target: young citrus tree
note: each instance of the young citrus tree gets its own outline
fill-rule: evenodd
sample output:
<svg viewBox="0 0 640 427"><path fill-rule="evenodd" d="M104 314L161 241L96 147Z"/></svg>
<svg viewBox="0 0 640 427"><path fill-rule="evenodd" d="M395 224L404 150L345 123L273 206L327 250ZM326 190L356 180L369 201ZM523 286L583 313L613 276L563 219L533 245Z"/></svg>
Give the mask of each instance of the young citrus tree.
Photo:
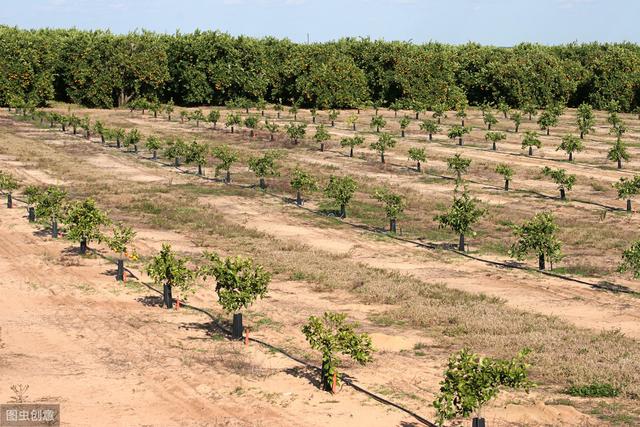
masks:
<svg viewBox="0 0 640 427"><path fill-rule="evenodd" d="M358 135L351 137L345 137L341 139L340 143L342 147L348 147L350 148L349 157L353 157L354 152L354 148L359 145L361 145L365 142L363 137Z"/></svg>
<svg viewBox="0 0 640 427"><path fill-rule="evenodd" d="M117 265L116 280L120 281L124 281L124 257L130 257L133 259L137 256L134 253L129 254L128 249L129 246L133 241L136 235L135 231L131 227L123 226L121 223L113 227L112 236L107 239L108 246L112 251L118 255Z"/></svg>
<svg viewBox="0 0 640 427"><path fill-rule="evenodd" d="M275 135L278 131L279 127L279 125L274 122L270 122L266 120L264 125L262 126L269 132L270 136L270 141L274 141L275 137Z"/></svg>
<svg viewBox="0 0 640 427"><path fill-rule="evenodd" d="M324 193L326 197L335 201L335 203L339 205L340 209L340 218L346 218L346 208L353 196L357 188L357 183L352 177L348 176L339 177L337 176L331 175L327 184L324 189Z"/></svg>
<svg viewBox="0 0 640 427"><path fill-rule="evenodd" d="M420 125L420 129L424 131L428 134L428 138L430 142L432 139L433 134L440 132L440 126L435 122L431 120L424 120Z"/></svg>
<svg viewBox="0 0 640 427"><path fill-rule="evenodd" d="M15 190L19 188L18 182L9 172L0 171L0 192L6 193L7 201L7 208L13 208L13 200L12 195Z"/></svg>
<svg viewBox="0 0 640 427"><path fill-rule="evenodd" d="M561 259L561 244L556 235L558 228L551 212L542 212L537 214L529 221L520 226L516 225L512 226L515 235L518 240L512 245L509 251L509 256L522 260L530 253L535 253L538 257L538 263L540 271L545 269L545 258L552 261Z"/></svg>
<svg viewBox="0 0 640 427"><path fill-rule="evenodd" d="M179 256L172 250L169 244L164 243L159 253L153 257L146 267L146 272L156 285L163 285L163 305L168 309L173 308L173 288L176 287L185 294L191 291L193 287L194 281L197 276L197 272L189 268L187 259Z"/></svg>
<svg viewBox="0 0 640 427"><path fill-rule="evenodd" d="M275 161L281 157L279 152L271 150L273 151L267 151L263 156L259 157L253 156L249 158L248 163L249 170L253 171L259 179L259 186L262 190L266 188L265 178L272 176L279 176L279 171L278 173L279 166Z"/></svg>
<svg viewBox="0 0 640 427"><path fill-rule="evenodd" d="M297 121L297 114L299 111L299 110L298 106L294 104L295 105L292 105L288 112L294 116L294 121Z"/></svg>
<svg viewBox="0 0 640 427"><path fill-rule="evenodd" d="M584 150L584 145L580 139L571 134L567 134L562 137L562 141L556 149L556 151L561 150L565 151L569 157L569 161L573 161L573 152L580 152Z"/></svg>
<svg viewBox="0 0 640 427"><path fill-rule="evenodd" d="M515 133L519 133L519 128L521 124L522 120L522 115L519 111L514 111L510 116L511 121L514 121Z"/></svg>
<svg viewBox="0 0 640 427"><path fill-rule="evenodd" d="M470 127L464 127L456 124L452 126L447 135L449 139L453 139L458 138L458 143L461 147L463 144L463 139L464 135L470 133L471 129Z"/></svg>
<svg viewBox="0 0 640 427"><path fill-rule="evenodd" d="M67 192L57 187L48 187L36 198L34 204L36 217L41 222L47 222L51 227L52 238L58 238L58 219L63 219L65 204L65 200L67 196Z"/></svg>
<svg viewBox="0 0 640 427"><path fill-rule="evenodd" d="M619 138L618 138L608 153L608 160L617 162L617 168L620 169L622 168L622 161L630 161L630 156L627 149L626 144Z"/></svg>
<svg viewBox="0 0 640 427"><path fill-rule="evenodd" d="M356 125L358 121L359 117L357 114L352 114L346 118L346 123L350 126L351 126L353 131L355 132L356 130Z"/></svg>
<svg viewBox="0 0 640 427"><path fill-rule="evenodd" d="M449 228L459 235L458 251L465 252L465 236L470 234L475 235L472 227L481 217L486 211L478 206L477 200L471 197L466 190L459 196L455 192L453 203L447 212L443 214L435 216L434 220L438 222L440 228Z"/></svg>
<svg viewBox="0 0 640 427"><path fill-rule="evenodd" d="M495 171L499 174L503 176L505 182L504 187L505 191L509 191L509 184L514 174L514 172L512 168L508 164L500 163L502 164L498 164Z"/></svg>
<svg viewBox="0 0 640 427"><path fill-rule="evenodd" d="M136 130L135 128L129 131L126 135L123 144L125 148L133 147L133 152L137 154L138 148L138 144L139 144L141 140L141 135L137 128Z"/></svg>
<svg viewBox="0 0 640 427"><path fill-rule="evenodd" d="M106 129L104 125L100 120L96 120L94 123L93 128L93 132L99 136L100 136L101 142L103 145L105 142L105 133Z"/></svg>
<svg viewBox="0 0 640 427"><path fill-rule="evenodd" d="M335 125L335 121L339 115L340 113L340 112L334 109L330 109L328 113L328 117L331 123L331 126L334 127Z"/></svg>
<svg viewBox="0 0 640 427"><path fill-rule="evenodd" d="M506 102L502 101L500 101L497 106L498 111L502 112L505 120L506 118L507 120L510 111L510 107L509 106Z"/></svg>
<svg viewBox="0 0 640 427"><path fill-rule="evenodd" d="M421 172L421 162L426 162L427 160L425 150L424 148L411 147L408 152L409 160L412 160L416 162L416 170L417 172Z"/></svg>
<svg viewBox="0 0 640 427"><path fill-rule="evenodd" d="M389 148L393 148L396 144L396 140L388 133L382 133L376 142L370 144L371 149L375 150L380 154L381 162L385 164L385 153Z"/></svg>
<svg viewBox="0 0 640 427"><path fill-rule="evenodd" d="M576 180L576 176L571 174L567 174L565 169L552 169L546 166L542 170L542 174L551 178L558 186L559 191L561 200L565 200L566 196L565 191L567 190L571 190Z"/></svg>
<svg viewBox="0 0 640 427"><path fill-rule="evenodd" d="M631 246L623 251L622 257L622 261L617 270L622 273L630 271L635 279L640 279L640 240L636 240L638 241L633 242Z"/></svg>
<svg viewBox="0 0 640 427"><path fill-rule="evenodd" d="M146 149L152 152L152 158L153 160L157 160L157 151L162 148L162 142L160 138L154 135L152 135L147 138L147 140L145 144Z"/></svg>
<svg viewBox="0 0 640 427"><path fill-rule="evenodd" d="M200 270L200 274L206 277L214 277L216 281L216 291L220 305L228 313L233 313L233 338L241 338L243 333L242 316L240 310L247 309L259 298L263 298L267 293L271 275L260 265L255 264L252 259L237 256L221 259L218 254L206 252L204 255L208 262Z"/></svg>
<svg viewBox="0 0 640 427"><path fill-rule="evenodd" d="M532 121L533 116L536 116L538 113L536 105L532 103L527 103L522 109L523 113L528 114L529 121Z"/></svg>
<svg viewBox="0 0 640 427"><path fill-rule="evenodd" d="M538 124L542 130L546 130L546 135L550 135L550 128L553 126L557 126L558 122L558 116L553 110L552 112L549 108L542 112L538 120Z"/></svg>
<svg viewBox="0 0 640 427"><path fill-rule="evenodd" d="M306 129L307 125L304 123L293 123L285 125L285 131L294 144L298 144L299 140L303 138L306 133ZM323 125L319 125L314 136L314 140L318 141L320 139L324 141L329 138L329 134L325 130Z"/></svg>
<svg viewBox="0 0 640 427"><path fill-rule="evenodd" d="M170 121L171 121L172 114L174 111L174 105L175 105L172 99L171 98L164 106L164 111L167 115L167 120Z"/></svg>
<svg viewBox="0 0 640 427"><path fill-rule="evenodd" d="M528 148L528 154L529 156L533 155L533 147L540 148L542 144L536 132L531 131L527 131L524 136L522 142L522 146L521 144L522 149Z"/></svg>
<svg viewBox="0 0 640 427"><path fill-rule="evenodd" d="M438 103L433 106L433 112L432 117L437 120L437 124L441 124L441 119L447 118L446 111L446 107L443 103Z"/></svg>
<svg viewBox="0 0 640 427"><path fill-rule="evenodd" d="M85 132L85 135L86 139L90 139L91 129L91 120L88 116L84 116L86 117L81 118L80 124L80 128Z"/></svg>
<svg viewBox="0 0 640 427"><path fill-rule="evenodd" d="M125 129L121 128L116 128L114 129L113 130L113 137L116 141L116 148L119 149L121 148L121 144L124 140L126 136L126 132Z"/></svg>
<svg viewBox="0 0 640 427"><path fill-rule="evenodd" d="M181 123L184 124L185 119L188 120L190 120L190 115L188 111L186 110L181 110L179 114L180 114Z"/></svg>
<svg viewBox="0 0 640 427"><path fill-rule="evenodd" d="M230 183L231 179L230 168L232 164L238 160L238 153L236 152L227 145L220 145L222 146L217 146L212 149L212 155L220 162L216 165L215 172L215 176L217 177L220 171L226 171L225 180L226 183Z"/></svg>
<svg viewBox="0 0 640 427"><path fill-rule="evenodd" d="M379 133L381 128L383 128L386 126L386 122L382 116L381 116L376 115L371 118L370 126L371 128L376 130L376 133Z"/></svg>
<svg viewBox="0 0 640 427"><path fill-rule="evenodd" d="M585 135L590 133L594 131L595 120L595 116L592 108L589 104L583 103L578 107L577 112L577 126L580 132L580 139L583 139Z"/></svg>
<svg viewBox="0 0 640 427"><path fill-rule="evenodd" d="M483 118L485 125L487 125L487 130L491 130L491 126L497 124L498 122L497 118L490 112L486 112Z"/></svg>
<svg viewBox="0 0 640 427"><path fill-rule="evenodd" d="M317 108L312 108L309 110L312 118L312 124L316 124L317 116L318 116L318 112Z"/></svg>
<svg viewBox="0 0 640 427"><path fill-rule="evenodd" d="M208 145L199 143L194 139L187 147L185 158L185 163L190 164L196 164L198 169L197 174L201 176L203 175L203 167L206 166L209 149Z"/></svg>
<svg viewBox="0 0 640 427"><path fill-rule="evenodd" d="M390 225L389 229L391 233L396 233L397 229L397 219L403 212L406 206L405 198L402 195L394 193L385 188L379 188L381 189L376 189L373 195L375 199L382 203L383 203L386 215Z"/></svg>
<svg viewBox="0 0 640 427"><path fill-rule="evenodd" d="M149 108L150 110L153 114L154 119L156 119L158 114L158 113L162 111L162 106L158 100L154 100L154 101L150 103Z"/></svg>
<svg viewBox="0 0 640 427"><path fill-rule="evenodd" d="M73 134L76 135L77 133L77 129L80 125L81 123L81 119L74 114L72 114L72 115L68 117L68 123L72 128Z"/></svg>
<svg viewBox="0 0 640 427"><path fill-rule="evenodd" d="M640 191L640 175L635 175L632 179L621 177L619 181L613 184L613 186L617 191L619 199L626 199L626 208L627 212L632 212L632 205L631 200L633 196L637 195Z"/></svg>
<svg viewBox="0 0 640 427"><path fill-rule="evenodd" d="M466 106L462 106L458 108L455 115L456 115L457 119L458 117L461 121L461 126L465 127L465 120L468 116L467 112L466 111Z"/></svg>
<svg viewBox="0 0 640 427"><path fill-rule="evenodd" d="M411 121L408 116L405 116L400 119L399 123L401 131L401 137L404 138L407 127L410 125Z"/></svg>
<svg viewBox="0 0 640 427"><path fill-rule="evenodd" d="M217 129L217 123L219 122L221 115L220 111L214 109L209 112L207 118L208 122L212 123L213 125L213 129Z"/></svg>
<svg viewBox="0 0 640 427"><path fill-rule="evenodd" d="M257 128L259 123L259 119L258 117L253 115L250 115L245 118L244 122L244 126L249 129L250 133L249 135L251 139L255 134L255 129Z"/></svg>
<svg viewBox="0 0 640 427"><path fill-rule="evenodd" d="M290 183L291 187L296 191L296 203L299 207L303 205L302 192L312 192L318 190L318 186L316 178L308 172L297 167L296 167L292 173L292 177Z"/></svg>
<svg viewBox="0 0 640 427"><path fill-rule="evenodd" d="M529 367L525 359L530 351L525 349L519 352L517 356L509 360L493 359L480 356L471 352L466 348L452 355L449 359L443 380L440 384L440 392L433 403L437 417L436 424L443 427L445 421L458 417L468 417L473 414L476 418L480 418L482 407L497 395L502 387L506 387L515 389L522 388L527 391L535 385L528 378Z"/></svg>
<svg viewBox="0 0 640 427"><path fill-rule="evenodd" d="M372 360L373 348L371 339L367 333L357 334L356 329L356 324L346 322L346 314L326 311L322 317L311 316L307 324L303 326L302 331L312 348L322 353L321 384L324 391L333 391L333 382L335 377L335 384L339 386L340 376L338 372L339 358L338 354L344 354L360 364L364 365Z"/></svg>
<svg viewBox="0 0 640 427"><path fill-rule="evenodd" d="M497 149L497 142L501 141L506 139L506 134L503 132L498 132L490 131L485 134L485 140L493 142L492 143L492 150L496 151Z"/></svg>
<svg viewBox="0 0 640 427"><path fill-rule="evenodd" d="M225 127L231 127L231 131L232 135L234 133L234 129L236 126L240 126L242 124L242 120L240 114L231 113L227 115L225 123Z"/></svg>
<svg viewBox="0 0 640 427"><path fill-rule="evenodd" d="M165 145L164 156L171 159L174 159L174 164L176 167L180 166L180 159L188 154L188 147L186 143L180 138L175 138L167 141Z"/></svg>
<svg viewBox="0 0 640 427"><path fill-rule="evenodd" d="M200 109L195 109L190 115L190 119L195 121L196 123L196 127L199 127L200 120L201 121L207 120L206 119L203 113Z"/></svg>
<svg viewBox="0 0 640 427"><path fill-rule="evenodd" d="M463 182L462 175L467 173L471 162L471 159L461 157L461 153L456 153L453 157L447 158L448 170L453 171L456 176L456 186Z"/></svg>
<svg viewBox="0 0 640 427"><path fill-rule="evenodd" d="M88 244L92 241L100 242L105 239L100 227L108 225L110 221L106 214L96 206L95 202L91 197L81 201L77 201L70 204L64 216L64 220L67 230L66 236L69 240L80 243L80 255L86 254Z"/></svg>

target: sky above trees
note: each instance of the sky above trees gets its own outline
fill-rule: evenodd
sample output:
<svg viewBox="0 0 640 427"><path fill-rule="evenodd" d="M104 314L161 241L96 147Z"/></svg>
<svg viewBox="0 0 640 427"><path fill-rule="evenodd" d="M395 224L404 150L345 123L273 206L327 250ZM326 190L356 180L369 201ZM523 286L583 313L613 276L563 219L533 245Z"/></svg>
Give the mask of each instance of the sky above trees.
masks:
<svg viewBox="0 0 640 427"><path fill-rule="evenodd" d="M74 27L82 29L109 29L116 33L123 33L142 28L160 32L190 32L196 29L225 31L235 35L286 37L298 42L306 41L308 32L311 41L326 41L348 36L424 42L431 40L456 44L470 41L499 46L508 46L523 42L535 42L549 44L598 41L603 42L640 41L640 32L634 22L640 14L640 2L633 0L539 0L531 1L509 0L238 0L23 0L18 2L4 2L0 11L0 23L24 28L61 27Z"/></svg>

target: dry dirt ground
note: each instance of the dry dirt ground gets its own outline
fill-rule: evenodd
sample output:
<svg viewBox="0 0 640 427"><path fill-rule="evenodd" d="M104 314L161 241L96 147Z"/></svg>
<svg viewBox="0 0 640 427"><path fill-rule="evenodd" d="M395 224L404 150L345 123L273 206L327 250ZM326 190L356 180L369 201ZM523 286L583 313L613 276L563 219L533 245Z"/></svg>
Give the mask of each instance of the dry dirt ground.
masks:
<svg viewBox="0 0 640 427"><path fill-rule="evenodd" d="M336 397L318 390L316 375L286 357L254 344L249 347L229 341L214 328L206 316L189 310L169 311L159 308L156 294L132 278L124 286L113 281L113 265L99 256L79 257L68 241L51 239L26 222L24 209L2 210L0 217L0 263L2 294L0 368L0 402L11 399L10 384L29 384L29 400L61 402L64 425L265 425L407 426L420 424L410 416L379 403L345 386ZM335 255L371 268L396 271L461 290L503 298L512 307L559 318L594 331L620 329L627 337L640 338L638 299L528 273L495 268L442 253L431 254L407 244L373 237L368 232L341 225L322 226L313 216L271 197L248 197L233 194L221 196L200 195L198 205L220 213L237 226L265 233L276 245L303 244L321 256ZM376 323L373 316L391 307L379 304L362 304L344 289L318 292L308 282L278 278L271 286L269 297L257 303L250 312L252 334L317 362L317 354L308 351L299 328L308 316L330 309L344 311L372 336L378 352L374 363L364 368L346 363L345 369L362 385L433 420L432 402L449 351L418 328ZM16 174L25 183L55 184L83 188L89 185L120 187L118 192L127 193L127 183L176 185L192 183L194 179L78 139L11 120L5 113L0 124L0 168ZM566 403L557 389L541 388L529 392L506 392L485 411L489 425L571 426L602 425L603 421ZM197 236L135 224L138 235L136 246L143 256L151 256L166 241L185 254L202 252ZM122 111L112 119L161 131L180 126L131 118ZM215 307L214 293L203 287L189 301L201 307ZM294 153L297 161L328 161L340 166L344 158ZM86 174L86 182L80 182L71 171L77 167ZM416 357L415 348L426 348L427 357ZM365 170L360 172L376 180L375 172ZM146 282L139 264L133 270ZM108 249L96 245L98 253L108 255Z"/></svg>

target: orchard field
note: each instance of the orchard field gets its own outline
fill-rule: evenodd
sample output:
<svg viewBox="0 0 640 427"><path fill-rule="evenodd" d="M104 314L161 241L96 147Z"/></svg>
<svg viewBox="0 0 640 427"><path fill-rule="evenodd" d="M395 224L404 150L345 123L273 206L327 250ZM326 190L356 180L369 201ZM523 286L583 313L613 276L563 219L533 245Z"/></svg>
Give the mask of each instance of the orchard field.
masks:
<svg viewBox="0 0 640 427"><path fill-rule="evenodd" d="M454 110L444 112L430 141L424 123L438 123L431 112L380 109L321 111L293 108L177 108L155 112L140 108L100 110L58 103L48 108L3 112L1 127L1 169L19 180L13 210L2 208L1 224L6 303L2 315L2 376L11 384L30 384L30 394L64 403L65 416L88 425L95 416L118 417L124 424L193 425L355 425L421 425L413 416L378 402L343 383L334 396L321 390L318 373L264 346L231 341L214 324L230 324L209 281L198 279L184 296L176 287L174 296L211 312L214 320L188 308L161 310L162 300L144 284L154 283L145 267L165 242L193 265L204 264L203 251L251 258L273 276L267 294L243 312L250 335L318 366L320 354L310 348L301 329L309 317L328 311L344 313L371 337L375 353L364 367L345 357L339 367L359 385L430 420L435 420L434 402L448 357L463 347L486 356L508 359L527 347L530 378L537 385L529 390L506 390L482 410L489 425L633 425L638 422L639 286L630 273L618 272L624 250L633 244L638 219L612 184L638 173L638 120L634 114L614 113L627 126L623 138L630 156L621 169L606 156L618 138L610 133L610 112L594 111L595 123L571 163L557 147L569 132L577 136L575 108L563 110L547 136L537 122L543 111L530 119L524 113L517 134L513 122L494 108L483 113L497 118L490 131L504 133L494 152L481 109L466 108L464 143L447 135L462 122ZM72 201L92 197L114 222L134 228L136 258L125 261L133 276L115 282L114 252L104 243L90 242L88 255L79 256L72 242L51 238L48 228L29 224L21 201L28 185L63 187ZM517 239L511 226L523 224L542 211L552 213L562 254L550 251L554 275L541 275L535 251L518 261L508 252ZM437 218L465 193L483 213L466 233L465 252L458 252L458 234L440 226ZM352 176L355 189L342 220L339 205L324 190L332 177ZM562 201L556 183L542 173L544 166L576 176ZM390 234L388 204L381 194L401 196L405 209L396 215L397 230ZM264 173L264 190L252 164L267 153L273 153L275 173ZM318 186L302 186L303 206L298 206L291 178L303 173ZM225 168L216 172L224 146L236 154L227 184ZM530 157L521 140L534 131L541 144ZM496 165L508 165L514 172L507 192ZM374 144L386 133L396 143L381 155ZM456 154L470 162L457 181L454 159ZM425 149L419 173L408 150ZM362 137L351 158L343 139ZM589 397L589 391L603 389L607 397ZM304 136L289 129L304 125ZM124 131L118 150L118 128Z"/></svg>

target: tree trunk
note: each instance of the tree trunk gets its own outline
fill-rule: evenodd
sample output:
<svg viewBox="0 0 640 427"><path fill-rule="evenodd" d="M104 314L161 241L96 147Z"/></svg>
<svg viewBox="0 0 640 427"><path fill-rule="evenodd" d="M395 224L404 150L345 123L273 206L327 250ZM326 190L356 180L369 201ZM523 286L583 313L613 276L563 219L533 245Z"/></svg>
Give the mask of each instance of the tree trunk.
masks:
<svg viewBox="0 0 640 427"><path fill-rule="evenodd" d="M533 152L533 148L534 147L530 146L529 147L528 155L531 156L532 156Z"/></svg>
<svg viewBox="0 0 640 427"><path fill-rule="evenodd" d="M478 417L474 417L472 420L472 427L486 427L485 420L485 418Z"/></svg>
<svg viewBox="0 0 640 427"><path fill-rule="evenodd" d="M101 139L101 143L104 144L105 144L105 139L103 134L100 135Z"/></svg>
<svg viewBox="0 0 640 427"><path fill-rule="evenodd" d="M11 209L13 206L12 195L13 194L9 193L7 195L7 208Z"/></svg>
<svg viewBox="0 0 640 427"><path fill-rule="evenodd" d="M324 143L321 143L320 146L320 151L323 152L324 150Z"/></svg>
<svg viewBox="0 0 640 427"><path fill-rule="evenodd" d="M124 281L124 260L122 259L118 259L117 261L117 265L116 280L119 281Z"/></svg>
<svg viewBox="0 0 640 427"><path fill-rule="evenodd" d="M383 163L384 165L385 161L384 152L379 153L381 154L381 163Z"/></svg>
<svg viewBox="0 0 640 427"><path fill-rule="evenodd" d="M416 112L415 115L415 119L418 120L419 118L419 112Z"/></svg>
<svg viewBox="0 0 640 427"><path fill-rule="evenodd" d="M28 221L32 223L35 222L35 208L31 206L28 209Z"/></svg>
<svg viewBox="0 0 640 427"><path fill-rule="evenodd" d="M463 117L461 120L461 126L464 127L465 125L465 120Z"/></svg>
<svg viewBox="0 0 640 427"><path fill-rule="evenodd" d="M265 189L266 187L266 185L264 177L260 177L259 182L259 186L261 189Z"/></svg>
<svg viewBox="0 0 640 427"><path fill-rule="evenodd" d="M168 121L171 121L171 115L169 112L168 117Z"/></svg>
<svg viewBox="0 0 640 427"><path fill-rule="evenodd" d="M421 172L421 165L420 161L417 161L417 165L416 168L417 172Z"/></svg>
<svg viewBox="0 0 640 427"><path fill-rule="evenodd" d="M566 196L565 191L565 189L563 188L558 189L560 190L560 198L561 200L565 200Z"/></svg>
<svg viewBox="0 0 640 427"><path fill-rule="evenodd" d="M198 172L197 174L201 176L202 175L203 175L202 167L199 163L198 165Z"/></svg>
<svg viewBox="0 0 640 427"><path fill-rule="evenodd" d="M632 208L631 199L627 199L627 204L626 208L627 212L631 212L632 210Z"/></svg>
<svg viewBox="0 0 640 427"><path fill-rule="evenodd" d="M231 131L232 135L234 132L234 128L235 127L231 126Z"/></svg>
<svg viewBox="0 0 640 427"><path fill-rule="evenodd" d="M297 206L301 206L303 205L303 201L302 199L300 190L297 190L296 195L296 204Z"/></svg>
<svg viewBox="0 0 640 427"><path fill-rule="evenodd" d="M432 141L432 133L429 133L429 141Z"/></svg>
<svg viewBox="0 0 640 427"><path fill-rule="evenodd" d="M334 127L335 127L335 124L333 119L331 122L331 126Z"/></svg>
<svg viewBox="0 0 640 427"><path fill-rule="evenodd" d="M492 148L493 151L496 151L497 149L496 143L497 142L493 141Z"/></svg>
<svg viewBox="0 0 640 427"><path fill-rule="evenodd" d="M66 126L64 123L60 126L62 127L62 131L65 132L66 130Z"/></svg>
<svg viewBox="0 0 640 427"><path fill-rule="evenodd" d="M582 130L580 133L580 139L584 139L584 133Z"/></svg>
<svg viewBox="0 0 640 427"><path fill-rule="evenodd" d="M330 370L330 360L323 357L321 371L321 383L323 391L332 391L332 379L329 374Z"/></svg>
<svg viewBox="0 0 640 427"><path fill-rule="evenodd" d="M82 238L80 242L80 253L81 255L85 255L87 250L87 243L86 238Z"/></svg>
<svg viewBox="0 0 640 427"><path fill-rule="evenodd" d="M390 232L395 233L396 233L397 229L397 220L395 219L390 219Z"/></svg>
<svg viewBox="0 0 640 427"><path fill-rule="evenodd" d="M505 179L505 183L504 187L505 191L509 191L509 180L507 179Z"/></svg>
<svg viewBox="0 0 640 427"><path fill-rule="evenodd" d="M121 148L121 142L119 137L117 137L116 140L116 148L119 149Z"/></svg>
<svg viewBox="0 0 640 427"><path fill-rule="evenodd" d="M573 153L571 152L569 152L569 161L572 161L573 159Z"/></svg>
<svg viewBox="0 0 640 427"><path fill-rule="evenodd" d="M356 125L357 124L353 123L352 128L352 129L355 133L356 129Z"/></svg>
<svg viewBox="0 0 640 427"><path fill-rule="evenodd" d="M175 157L174 161L174 165L175 167L179 167L180 166L180 162L178 157Z"/></svg>
<svg viewBox="0 0 640 427"><path fill-rule="evenodd" d="M539 265L539 270L545 270L545 258L544 253L540 253L542 254L539 254L539 261L538 259Z"/></svg>
<svg viewBox="0 0 640 427"><path fill-rule="evenodd" d="M354 148L352 147L350 147L350 152L349 157L353 157L354 152Z"/></svg>
<svg viewBox="0 0 640 427"><path fill-rule="evenodd" d="M342 218L346 218L346 205L342 204L341 203L340 210L340 217Z"/></svg>
<svg viewBox="0 0 640 427"><path fill-rule="evenodd" d="M491 123L488 123L488 130L491 130Z"/></svg>
<svg viewBox="0 0 640 427"><path fill-rule="evenodd" d="M405 130L403 129L401 129L401 137L404 138L405 136Z"/></svg>
<svg viewBox="0 0 640 427"><path fill-rule="evenodd" d="M163 289L163 305L168 309L172 309L173 307L172 288L171 284L164 284Z"/></svg>
<svg viewBox="0 0 640 427"><path fill-rule="evenodd" d="M226 172L225 181L227 184L231 182L231 177L230 170L227 170Z"/></svg>
<svg viewBox="0 0 640 427"><path fill-rule="evenodd" d="M622 168L622 164L621 159L618 159L617 162L617 168L620 169Z"/></svg>
<svg viewBox="0 0 640 427"><path fill-rule="evenodd" d="M459 137L459 145L462 146L463 144L463 138L461 137Z"/></svg>
<svg viewBox="0 0 640 427"><path fill-rule="evenodd" d="M157 118L157 111L152 112L154 113L154 118Z"/></svg>
<svg viewBox="0 0 640 427"><path fill-rule="evenodd" d="M314 116L312 116L312 123L315 124L316 124L316 117Z"/></svg>
<svg viewBox="0 0 640 427"><path fill-rule="evenodd" d="M57 239L58 237L58 225L56 217L52 218L51 230L51 234L52 238Z"/></svg>
<svg viewBox="0 0 640 427"><path fill-rule="evenodd" d="M254 136L254 131L252 128L250 131L250 138L253 138Z"/></svg>
<svg viewBox="0 0 640 427"><path fill-rule="evenodd" d="M465 238L464 234L460 234L459 239L458 249L460 252L464 252L465 250Z"/></svg>
<svg viewBox="0 0 640 427"><path fill-rule="evenodd" d="M277 118L280 119L280 113L278 110L277 114Z"/></svg>
<svg viewBox="0 0 640 427"><path fill-rule="evenodd" d="M77 130L76 126L73 126L73 134L75 135L77 134Z"/></svg>
<svg viewBox="0 0 640 427"><path fill-rule="evenodd" d="M243 335L243 321L242 314L240 313L235 313L233 314L232 333L232 338L235 339L241 339Z"/></svg>
<svg viewBox="0 0 640 427"><path fill-rule="evenodd" d="M152 153L152 156L153 160L157 160L157 150L154 149Z"/></svg>
<svg viewBox="0 0 640 427"><path fill-rule="evenodd" d="M550 134L550 128L547 128L546 131L546 135L549 136Z"/></svg>

